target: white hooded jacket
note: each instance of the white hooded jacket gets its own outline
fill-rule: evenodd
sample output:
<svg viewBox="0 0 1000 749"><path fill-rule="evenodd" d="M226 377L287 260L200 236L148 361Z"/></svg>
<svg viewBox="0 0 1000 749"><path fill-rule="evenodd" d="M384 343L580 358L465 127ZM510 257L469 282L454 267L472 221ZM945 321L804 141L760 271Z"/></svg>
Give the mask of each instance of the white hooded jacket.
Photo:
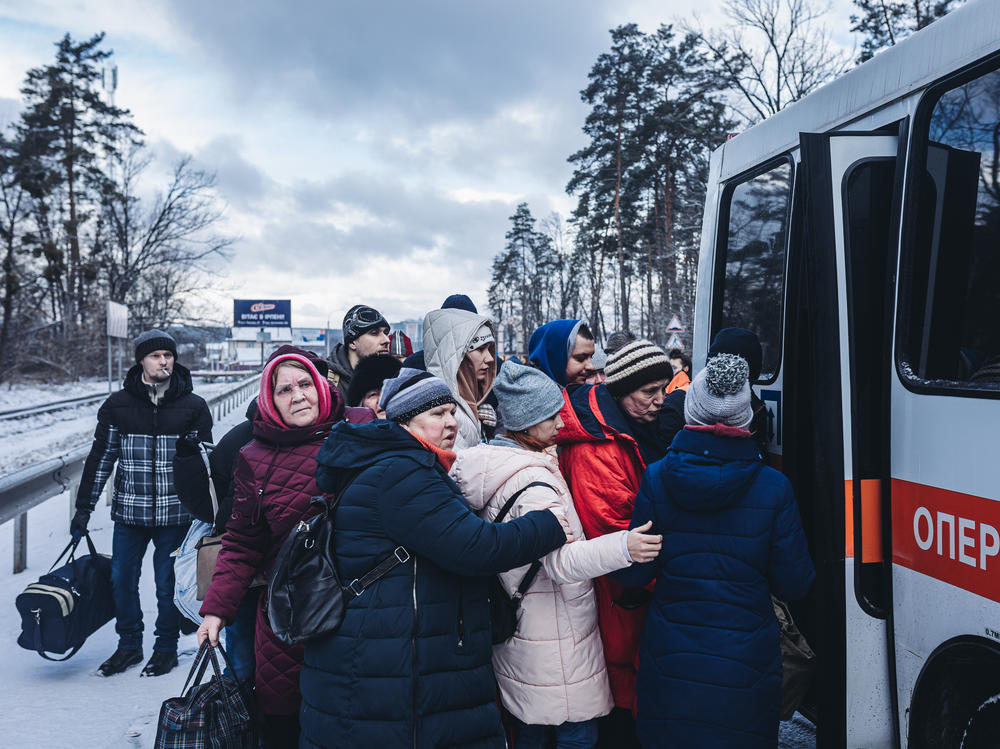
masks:
<svg viewBox="0 0 1000 749"><path fill-rule="evenodd" d="M431 310L424 318L423 337L426 370L446 383L457 401L456 418L458 425L458 432L453 450L457 452L481 443L483 436L482 428L478 415L460 394L458 384L458 371L470 343L482 325L487 325L494 331L492 322L485 316L459 309L448 309Z"/></svg>
<svg viewBox="0 0 1000 749"><path fill-rule="evenodd" d="M597 605L591 579L629 565L623 547L624 530L587 541L566 484L559 471L557 459L549 454L529 451L504 438L460 453L450 472L473 510L484 519L492 521L511 495L534 481L543 482L554 488L530 487L516 500L505 521L535 510L549 509L566 517L577 540L543 557L542 566L522 602L518 630L510 641L493 647L493 664L504 706L518 719L528 724L557 725L567 721L580 722L608 714L613 706L597 618ZM528 570L527 565L499 575L509 594L514 592Z"/></svg>

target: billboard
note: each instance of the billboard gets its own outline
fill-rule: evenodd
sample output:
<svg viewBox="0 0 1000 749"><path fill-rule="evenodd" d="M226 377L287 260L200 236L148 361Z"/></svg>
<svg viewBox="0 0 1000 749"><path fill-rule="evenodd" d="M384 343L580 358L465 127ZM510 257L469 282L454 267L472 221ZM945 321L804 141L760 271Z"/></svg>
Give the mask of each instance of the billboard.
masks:
<svg viewBox="0 0 1000 749"><path fill-rule="evenodd" d="M291 327L291 300L234 300L234 327Z"/></svg>

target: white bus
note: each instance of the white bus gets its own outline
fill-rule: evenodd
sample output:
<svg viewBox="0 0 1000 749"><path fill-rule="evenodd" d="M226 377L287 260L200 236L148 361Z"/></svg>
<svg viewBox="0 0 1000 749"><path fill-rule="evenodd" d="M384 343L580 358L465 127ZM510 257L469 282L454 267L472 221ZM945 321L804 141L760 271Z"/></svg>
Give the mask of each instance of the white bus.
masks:
<svg viewBox="0 0 1000 749"><path fill-rule="evenodd" d="M718 148L712 157L699 270L694 361L703 366L710 340L723 327L746 327L758 333L764 346L764 369L755 389L769 409L770 460L792 479L819 577L809 597L793 608L798 623L818 654L819 668L807 705L817 724L817 747L1000 748L1000 354L1000 0L973 1Z"/></svg>

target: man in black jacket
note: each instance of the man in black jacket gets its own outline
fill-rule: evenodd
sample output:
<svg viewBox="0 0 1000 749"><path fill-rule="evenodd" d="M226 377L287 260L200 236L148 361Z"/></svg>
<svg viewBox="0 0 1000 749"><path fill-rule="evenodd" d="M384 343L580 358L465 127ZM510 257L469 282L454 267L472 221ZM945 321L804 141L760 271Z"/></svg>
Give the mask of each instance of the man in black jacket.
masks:
<svg viewBox="0 0 1000 749"><path fill-rule="evenodd" d="M98 669L106 677L123 671L142 660L143 624L138 585L143 556L151 540L154 546L153 564L157 598L154 651L141 675L154 676L165 674L176 666L180 616L173 603L174 577L172 553L181 545L192 518L176 496L173 475L173 458L178 438L194 431L202 441L211 441L212 417L205 401L193 393L190 372L176 361L176 344L168 334L155 329L144 332L135 341L135 365L129 370L121 391L111 395L99 409L94 443L88 456L76 501L77 510L69 528L74 535L85 533L90 515L117 460L118 464L111 515L115 523L112 550L112 580L119 647Z"/></svg>

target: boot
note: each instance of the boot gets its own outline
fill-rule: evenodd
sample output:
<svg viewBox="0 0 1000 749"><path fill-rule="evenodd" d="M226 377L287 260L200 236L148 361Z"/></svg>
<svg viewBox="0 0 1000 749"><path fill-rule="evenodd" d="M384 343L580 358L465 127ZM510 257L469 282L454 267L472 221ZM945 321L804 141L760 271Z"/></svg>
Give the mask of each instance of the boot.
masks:
<svg viewBox="0 0 1000 749"><path fill-rule="evenodd" d="M140 676L160 676L168 673L179 664L176 653L172 652L168 652L154 651L151 657L141 672Z"/></svg>
<svg viewBox="0 0 1000 749"><path fill-rule="evenodd" d="M141 662L143 656L141 649L128 649L118 648L98 669L99 674L106 677L120 673Z"/></svg>

